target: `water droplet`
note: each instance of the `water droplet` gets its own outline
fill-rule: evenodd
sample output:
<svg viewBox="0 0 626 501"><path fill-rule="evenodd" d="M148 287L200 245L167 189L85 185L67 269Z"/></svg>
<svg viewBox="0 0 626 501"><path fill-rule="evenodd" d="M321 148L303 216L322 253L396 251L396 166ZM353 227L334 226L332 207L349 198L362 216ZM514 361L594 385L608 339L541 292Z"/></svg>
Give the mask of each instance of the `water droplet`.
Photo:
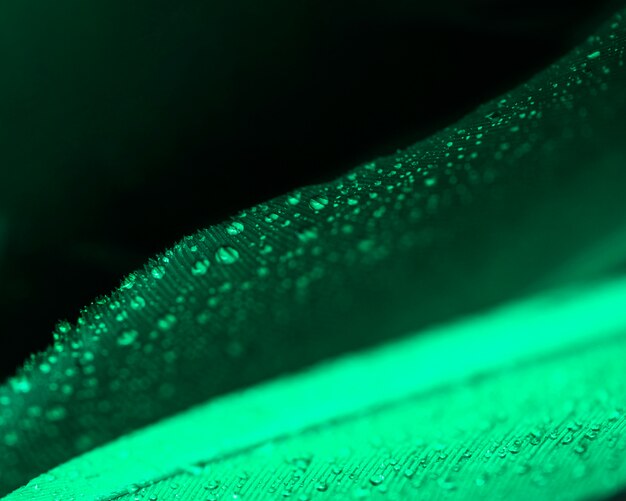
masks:
<svg viewBox="0 0 626 501"><path fill-rule="evenodd" d="M165 268L162 266L155 266L151 271L151 275L156 279L160 279L164 276L165 272Z"/></svg>
<svg viewBox="0 0 626 501"><path fill-rule="evenodd" d="M313 227L309 228L306 228L297 234L299 240L303 243L305 243L311 240L318 238L318 232L317 228Z"/></svg>
<svg viewBox="0 0 626 501"><path fill-rule="evenodd" d="M215 480L211 480L204 485L204 489L209 490L214 490L218 489L220 485L219 481Z"/></svg>
<svg viewBox="0 0 626 501"><path fill-rule="evenodd" d="M316 484L316 490L323 492L328 490L328 483L321 481Z"/></svg>
<svg viewBox="0 0 626 501"><path fill-rule="evenodd" d="M481 487L485 485L487 480L486 479L484 476L480 476L475 479L475 482L477 486Z"/></svg>
<svg viewBox="0 0 626 501"><path fill-rule="evenodd" d="M298 456L293 458L292 458L290 462L297 468L301 470L306 470L310 465L312 460L312 456Z"/></svg>
<svg viewBox="0 0 626 501"><path fill-rule="evenodd" d="M516 454L520 452L522 445L522 441L520 440L515 440L509 447L509 452L513 453L511 454Z"/></svg>
<svg viewBox="0 0 626 501"><path fill-rule="evenodd" d="M131 300L130 304L131 308L135 310L139 310L145 307L146 303L146 301L140 296L136 296L135 298Z"/></svg>
<svg viewBox="0 0 626 501"><path fill-rule="evenodd" d="M128 330L121 333L117 340L117 344L121 346L126 346L130 345L135 341L138 336L138 330Z"/></svg>
<svg viewBox="0 0 626 501"><path fill-rule="evenodd" d="M224 246L219 248L216 252L216 257L217 261L223 264L232 264L236 262L239 258L239 254L237 250L229 246Z"/></svg>
<svg viewBox="0 0 626 501"><path fill-rule="evenodd" d="M121 289L126 290L130 289L134 286L136 278L135 274L131 273L124 279L120 287Z"/></svg>
<svg viewBox="0 0 626 501"><path fill-rule="evenodd" d="M289 195L287 198L288 203L291 205L297 205L300 201L300 196L298 195Z"/></svg>
<svg viewBox="0 0 626 501"><path fill-rule="evenodd" d="M375 242L371 240L367 239L369 240L364 240L360 241L357 245L358 249L362 252L367 252L365 253L372 251L375 247Z"/></svg>
<svg viewBox="0 0 626 501"><path fill-rule="evenodd" d="M381 474L376 474L371 477L370 478L369 480L372 485L377 486L381 484L384 480L385 477Z"/></svg>
<svg viewBox="0 0 626 501"><path fill-rule="evenodd" d="M234 236L240 234L244 229L244 224L238 221L232 221L226 228L227 233L232 236Z"/></svg>
<svg viewBox="0 0 626 501"><path fill-rule="evenodd" d="M28 393L31 389L31 383L24 377L15 377L10 380L10 384L14 392L19 393Z"/></svg>
<svg viewBox="0 0 626 501"><path fill-rule="evenodd" d="M177 321L177 319L175 315L171 314L167 314L166 316L158 320L157 325L160 329L165 330L169 330Z"/></svg>
<svg viewBox="0 0 626 501"><path fill-rule="evenodd" d="M309 207L314 210L318 211L323 209L328 205L329 201L327 197L321 196L316 196L312 198L311 198L309 202Z"/></svg>
<svg viewBox="0 0 626 501"><path fill-rule="evenodd" d="M65 321L62 321L58 323L57 328L60 333L67 333L71 330L71 326L69 322Z"/></svg>
<svg viewBox="0 0 626 501"><path fill-rule="evenodd" d="M18 441L18 437L17 433L13 432L9 432L4 435L4 444L10 447L16 445Z"/></svg>
<svg viewBox="0 0 626 501"><path fill-rule="evenodd" d="M203 259L205 260L197 261L192 267L192 275L197 276L205 275L207 272L210 265L210 263L208 259Z"/></svg>

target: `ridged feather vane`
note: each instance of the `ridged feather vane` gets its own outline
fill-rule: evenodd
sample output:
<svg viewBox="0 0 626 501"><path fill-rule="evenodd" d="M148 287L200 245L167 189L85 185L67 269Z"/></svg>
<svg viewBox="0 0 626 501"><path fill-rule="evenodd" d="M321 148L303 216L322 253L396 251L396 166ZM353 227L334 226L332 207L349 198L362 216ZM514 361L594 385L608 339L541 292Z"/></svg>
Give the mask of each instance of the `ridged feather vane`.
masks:
<svg viewBox="0 0 626 501"><path fill-rule="evenodd" d="M587 287L575 287L524 301L375 348L318 365L311 369L221 397L125 436L46 473L7 497L6 501L66 499L273 499L282 497L313 500L374 498L431 499L494 497L549 499L564 491L569 500L607 495L624 485L626 465L621 459L626 440L621 431L626 424L622 397L626 384L621 376L626 348L626 317L620 309L626 298L626 282L623 278Z"/></svg>
<svg viewBox="0 0 626 501"><path fill-rule="evenodd" d="M322 360L387 342L435 323L481 310L535 291L558 276L558 286L579 275L558 273L581 255L623 230L626 151L626 72L625 67L626 29L621 12L578 48L523 85L477 109L457 123L397 153L360 166L329 183L305 187L239 213L230 220L190 235L124 279L117 290L86 307L76 322L58 324L53 346L36 356L0 389L0 493L7 493L65 461L208 400L263 381L300 370ZM586 418L596 418L589 406L604 390L610 400L619 394L617 351L599 346L597 359L582 353L578 372L572 367L572 382L581 381L581 393L570 396ZM375 487L382 484L395 454L403 457L402 469L418 470L420 458L413 465L390 437L389 448L362 442L357 462L382 479L368 482ZM539 404L525 383L569 373L573 361L565 358L556 365L541 366L539 375L521 377L521 392L528 391L531 415L540 421ZM350 472L333 475L318 472L320 487L315 491L344 494ZM265 471L264 449L242 455L254 471ZM336 455L357 444L346 430L339 433ZM485 429L477 419L466 431L487 451L489 446L478 437ZM421 420L435 419L442 402L426 405ZM516 382L493 380L494 391L513 391ZM569 414L560 407L552 414L557 429ZM603 388L592 388L582 383L589 375L604 382ZM524 404L516 399L508 413L524 416ZM178 487L199 482L194 474L174 481ZM302 448L310 451L318 437L302 436ZM552 399L563 390L556 382L545 389ZM385 415L381 430L390 430L397 417ZM456 491L454 480L441 479L443 491ZM279 497L287 480L275 477L278 486L271 496ZM454 412L467 413L471 405L464 400ZM462 442L455 424L448 440ZM251 491L252 499L268 497L268 491ZM610 423L612 434L623 424L620 417ZM509 436L511 429L495 426L494 433ZM594 278L610 270L594 267ZM295 436L287 448L301 448ZM434 440L437 431L429 428L427 440ZM323 436L320 443L331 444L333 436ZM510 436L520 440L527 436L517 431ZM384 472L373 466L387 460ZM198 499L189 492L180 499ZM572 440L583 427L572 429ZM537 481L550 483L550 474Z"/></svg>

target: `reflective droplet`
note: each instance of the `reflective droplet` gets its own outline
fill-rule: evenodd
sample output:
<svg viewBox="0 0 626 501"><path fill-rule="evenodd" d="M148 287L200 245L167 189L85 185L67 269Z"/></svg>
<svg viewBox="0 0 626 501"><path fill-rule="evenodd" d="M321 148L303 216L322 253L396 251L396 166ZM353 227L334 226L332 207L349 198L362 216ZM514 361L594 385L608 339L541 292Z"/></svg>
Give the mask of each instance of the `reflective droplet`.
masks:
<svg viewBox="0 0 626 501"><path fill-rule="evenodd" d="M220 485L219 481L213 480L211 480L204 485L204 488L207 490L216 490Z"/></svg>
<svg viewBox="0 0 626 501"><path fill-rule="evenodd" d="M323 482L318 482L316 485L316 490L323 492L328 490L328 485L327 483L322 481Z"/></svg>
<svg viewBox="0 0 626 501"><path fill-rule="evenodd" d="M323 196L318 196L311 198L311 199L309 203L310 208L314 210L321 210L325 208L328 204L329 202L328 198L327 198Z"/></svg>
<svg viewBox="0 0 626 501"><path fill-rule="evenodd" d="M160 329L165 330L169 330L177 321L177 319L175 315L171 314L167 314L166 316L158 320L157 324Z"/></svg>
<svg viewBox="0 0 626 501"><path fill-rule="evenodd" d="M31 389L31 384L26 378L22 376L23 377L16 377L11 379L10 384L14 392L19 393L28 393Z"/></svg>
<svg viewBox="0 0 626 501"><path fill-rule="evenodd" d="M139 310L145 307L146 303L146 301L140 296L136 296L135 298L131 300L130 304L131 308L135 310Z"/></svg>
<svg viewBox="0 0 626 501"><path fill-rule="evenodd" d="M156 279L160 279L164 276L165 272L165 270L163 266L155 266L151 271L152 276Z"/></svg>
<svg viewBox="0 0 626 501"><path fill-rule="evenodd" d="M384 480L385 477L381 474L376 474L376 475L371 476L369 480L372 485L377 486L381 484Z"/></svg>
<svg viewBox="0 0 626 501"><path fill-rule="evenodd" d="M316 239L318 236L318 232L317 228L313 227L311 228L306 228L297 234L299 240L303 243Z"/></svg>
<svg viewBox="0 0 626 501"><path fill-rule="evenodd" d="M515 440L509 447L509 452L513 453L511 454L516 454L520 452L522 446L522 442L519 440Z"/></svg>
<svg viewBox="0 0 626 501"><path fill-rule="evenodd" d="M298 194L292 194L287 197L287 200L290 205L297 205L300 201L300 195Z"/></svg>
<svg viewBox="0 0 626 501"><path fill-rule="evenodd" d="M17 433L13 432L8 432L4 437L4 442L7 446L11 447L17 444L17 443L19 439Z"/></svg>
<svg viewBox="0 0 626 501"><path fill-rule="evenodd" d="M69 322L67 321L60 321L57 326L58 331L61 333L67 333L71 330L71 326Z"/></svg>
<svg viewBox="0 0 626 501"><path fill-rule="evenodd" d="M217 261L223 264L231 264L236 262L239 258L239 254L237 250L228 246L224 246L219 248L216 252L216 257Z"/></svg>
<svg viewBox="0 0 626 501"><path fill-rule="evenodd" d="M197 261L192 267L192 275L197 276L205 275L209 269L210 263L208 259L203 259L205 260Z"/></svg>
<svg viewBox="0 0 626 501"><path fill-rule="evenodd" d="M131 344L135 341L138 336L138 330L128 330L121 333L117 340L117 344L121 346L127 346Z"/></svg>
<svg viewBox="0 0 626 501"><path fill-rule="evenodd" d="M126 277L119 288L126 290L130 289L134 286L136 278L135 274L132 273Z"/></svg>
<svg viewBox="0 0 626 501"><path fill-rule="evenodd" d="M240 234L244 229L244 224L238 221L232 221L226 228L227 233L232 236L234 236Z"/></svg>

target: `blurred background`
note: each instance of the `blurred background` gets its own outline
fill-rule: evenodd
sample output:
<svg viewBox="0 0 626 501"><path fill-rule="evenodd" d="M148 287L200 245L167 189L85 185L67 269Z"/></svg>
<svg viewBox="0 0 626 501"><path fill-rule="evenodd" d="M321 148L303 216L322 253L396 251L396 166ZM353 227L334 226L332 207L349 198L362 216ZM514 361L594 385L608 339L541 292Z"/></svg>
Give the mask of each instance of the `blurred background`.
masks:
<svg viewBox="0 0 626 501"><path fill-rule="evenodd" d="M0 5L0 294L0 378L10 375L29 354L46 346L59 319L76 320L81 307L118 285L122 277L177 240L245 208L301 185L325 181L365 160L391 153L428 135L532 75L577 44L621 2L609 0L466 0L358 2L354 0L336 2L271 0L177 1L152 0L83 2L76 0L10 0Z"/></svg>

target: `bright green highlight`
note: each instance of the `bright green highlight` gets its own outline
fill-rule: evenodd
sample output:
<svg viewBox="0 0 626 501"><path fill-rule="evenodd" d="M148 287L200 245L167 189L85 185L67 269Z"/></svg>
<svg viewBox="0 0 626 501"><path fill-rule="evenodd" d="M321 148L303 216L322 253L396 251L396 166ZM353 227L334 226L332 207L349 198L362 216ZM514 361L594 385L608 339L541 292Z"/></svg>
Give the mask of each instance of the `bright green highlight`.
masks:
<svg viewBox="0 0 626 501"><path fill-rule="evenodd" d="M220 398L129 435L71 461L34 480L5 499L109 499L141 490L147 498L177 491L183 500L199 499L194 489L228 495L246 492L253 499L280 498L285 488L302 499L382 495L391 483L395 492L430 499L447 493L461 499L486 493L491 497L504 492L518 500L531 493L538 499L552 499L556 493L567 492L569 500L609 492L626 482L626 465L618 459L626 444L619 429L626 424L623 410L623 361L626 357L626 279L589 287L557 291L361 353L350 355L301 373ZM292 475L298 469L298 480L285 483L282 475Z"/></svg>
<svg viewBox="0 0 626 501"><path fill-rule="evenodd" d="M624 226L623 187L626 183L624 52L626 36L622 12L577 48L522 85L502 95L435 134L393 154L366 163L325 184L304 187L241 212L228 221L190 234L121 281L118 289L96 299L73 318L59 323L47 350L32 357L16 375L0 387L0 496L10 492L37 476L94 449L198 405L269 380L302 371L316 363L392 341L401 336L546 289L614 274L623 260L611 243ZM342 370L323 385L321 376L311 384L330 393L319 394L314 407L280 393L283 410L272 410L271 421L248 436L244 424L239 445L233 443L225 423L236 422L231 413L210 425L224 435L226 450L273 436L270 424L282 433L381 404L452 381L465 380L476 370L494 370L518 360L529 360L566 343L586 342L588 332L610 332L618 320L609 295L594 292L600 311L587 304L581 318L576 306L528 306L465 332L453 342L428 338L411 357L410 343L383 358L384 348L367 363L371 376L356 368L352 377ZM193 430L169 458L173 463L211 460L204 434ZM526 395L539 410L564 401L565 395L556 388L538 396L536 380L547 381L548 375L527 379ZM530 416L559 426L559 409L547 417L516 409L518 383L503 384L511 398L508 427L519 426L512 418ZM471 427L460 437L443 436L439 443L462 444L469 437L484 448L493 434L511 432L494 425L485 432ZM359 434L352 443L359 446L346 462L362 467L371 443ZM477 397L472 407L491 424L494 409L507 407L507 399L485 404ZM583 380L569 400L583 407L595 392ZM589 363L589 380L603 381L593 359ZM316 461L333 448L320 437ZM419 430L425 430L443 421L439 418L419 423ZM391 450L395 442L383 429L381 443ZM404 429L409 439L418 433L407 420ZM564 377L586 376L568 367ZM383 461L383 452L370 451L376 462ZM606 389L606 395L619 395L616 387ZM278 465L264 460L260 470ZM438 400L453 403L451 393ZM103 491L118 488L101 482ZM159 445L143 444L149 452ZM173 464L161 464L167 474Z"/></svg>

